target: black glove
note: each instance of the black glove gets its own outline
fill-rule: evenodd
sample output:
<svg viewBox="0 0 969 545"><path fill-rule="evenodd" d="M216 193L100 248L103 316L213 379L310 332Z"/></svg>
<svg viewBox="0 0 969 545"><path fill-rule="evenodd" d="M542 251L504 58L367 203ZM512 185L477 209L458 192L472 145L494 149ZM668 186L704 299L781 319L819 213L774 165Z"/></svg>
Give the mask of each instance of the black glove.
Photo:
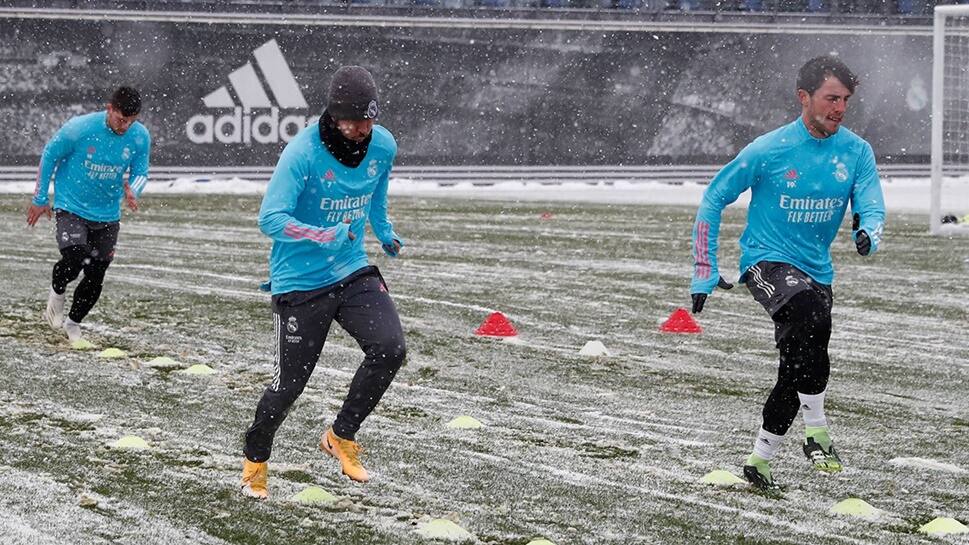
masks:
<svg viewBox="0 0 969 545"><path fill-rule="evenodd" d="M704 293L693 293L691 295L693 304L692 307L692 313L696 314L701 313L708 295ZM734 285L728 282L721 276L718 281L717 287L726 290L732 289Z"/></svg>
<svg viewBox="0 0 969 545"><path fill-rule="evenodd" d="M857 232L855 239L856 248L858 253L863 256L869 255L871 248L871 240L866 231L857 229L860 227L860 214L856 213L853 216L852 230Z"/></svg>

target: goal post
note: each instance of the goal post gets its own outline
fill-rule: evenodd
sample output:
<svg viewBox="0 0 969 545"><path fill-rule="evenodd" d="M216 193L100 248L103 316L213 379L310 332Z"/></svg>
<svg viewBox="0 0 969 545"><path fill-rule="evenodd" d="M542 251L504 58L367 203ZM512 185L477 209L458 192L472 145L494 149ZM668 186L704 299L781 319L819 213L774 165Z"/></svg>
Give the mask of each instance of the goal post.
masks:
<svg viewBox="0 0 969 545"><path fill-rule="evenodd" d="M934 7L931 148L931 175L929 225L931 234L969 234L969 5L948 5Z"/></svg>

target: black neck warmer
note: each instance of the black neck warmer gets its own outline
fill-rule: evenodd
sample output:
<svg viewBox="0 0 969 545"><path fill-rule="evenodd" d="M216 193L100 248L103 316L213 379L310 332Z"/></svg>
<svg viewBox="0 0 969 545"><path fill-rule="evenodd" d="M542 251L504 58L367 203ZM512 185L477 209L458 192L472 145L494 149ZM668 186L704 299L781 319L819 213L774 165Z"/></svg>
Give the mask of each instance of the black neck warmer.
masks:
<svg viewBox="0 0 969 545"><path fill-rule="evenodd" d="M337 127L336 123L326 110L324 111L319 122L320 137L329 152L341 163L352 168L359 166L365 156L372 137L372 133L359 143L346 138Z"/></svg>

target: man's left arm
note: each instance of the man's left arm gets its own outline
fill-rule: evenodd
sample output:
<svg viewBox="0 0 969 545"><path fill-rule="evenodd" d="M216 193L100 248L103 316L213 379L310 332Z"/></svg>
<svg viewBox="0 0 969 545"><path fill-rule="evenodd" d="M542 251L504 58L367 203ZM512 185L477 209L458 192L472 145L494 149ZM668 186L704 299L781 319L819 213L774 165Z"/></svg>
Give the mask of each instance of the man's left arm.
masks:
<svg viewBox="0 0 969 545"><path fill-rule="evenodd" d="M375 235L380 242L383 250L389 257L397 257L400 249L404 244L402 238L393 230L393 226L388 216L387 203L390 169L388 168L382 175L373 194L369 215L369 221Z"/></svg>
<svg viewBox="0 0 969 545"><path fill-rule="evenodd" d="M125 184L125 199L128 206L132 211L136 211L138 207L138 200L147 185L149 171L151 140L149 134L145 131L144 144L138 151L132 161L129 172L129 177Z"/></svg>
<svg viewBox="0 0 969 545"><path fill-rule="evenodd" d="M851 207L853 216L852 229L852 236L859 254L864 255L874 254L879 248L883 232L886 212L883 195L872 149L870 145L865 142L865 148L859 160L859 165L851 196Z"/></svg>

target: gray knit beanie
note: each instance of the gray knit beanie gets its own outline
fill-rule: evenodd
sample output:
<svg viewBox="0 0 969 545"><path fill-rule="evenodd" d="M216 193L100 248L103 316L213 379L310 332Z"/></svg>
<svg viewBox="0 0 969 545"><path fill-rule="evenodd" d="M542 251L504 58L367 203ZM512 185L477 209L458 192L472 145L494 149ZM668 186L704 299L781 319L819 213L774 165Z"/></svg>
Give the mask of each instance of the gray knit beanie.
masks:
<svg viewBox="0 0 969 545"><path fill-rule="evenodd" d="M327 96L327 111L334 120L352 120L375 119L379 113L377 87L369 71L360 66L345 66L338 69L333 75Z"/></svg>

